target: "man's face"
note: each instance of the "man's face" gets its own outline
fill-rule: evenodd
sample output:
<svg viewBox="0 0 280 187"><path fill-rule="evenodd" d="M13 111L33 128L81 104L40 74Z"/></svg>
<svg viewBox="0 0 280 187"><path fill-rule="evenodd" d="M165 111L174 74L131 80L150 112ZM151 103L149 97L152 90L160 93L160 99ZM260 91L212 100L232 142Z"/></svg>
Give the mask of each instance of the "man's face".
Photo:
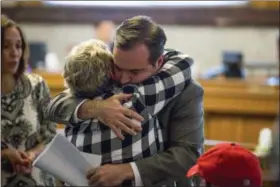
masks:
<svg viewBox="0 0 280 187"><path fill-rule="evenodd" d="M122 84L135 83L140 83L142 82L157 72L157 71L161 66L163 62L162 57L162 56L156 61L154 65L151 64L149 60L149 52L147 48L144 44L140 44L129 50L122 50L118 48L114 48L113 52L114 58L114 78Z"/></svg>

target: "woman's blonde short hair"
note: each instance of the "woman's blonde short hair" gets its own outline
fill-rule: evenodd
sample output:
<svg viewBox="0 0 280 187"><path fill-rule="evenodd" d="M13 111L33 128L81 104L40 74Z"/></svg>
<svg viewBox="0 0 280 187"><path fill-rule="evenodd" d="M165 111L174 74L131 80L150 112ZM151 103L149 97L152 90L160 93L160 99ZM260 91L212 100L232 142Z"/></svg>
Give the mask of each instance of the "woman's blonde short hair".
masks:
<svg viewBox="0 0 280 187"><path fill-rule="evenodd" d="M113 61L113 57L107 45L103 41L92 39L81 43L72 48L72 49L67 56L64 68L63 76L65 80L66 86L70 89L72 93L85 92L95 92L97 88L103 84L110 74L111 70L111 64Z"/></svg>

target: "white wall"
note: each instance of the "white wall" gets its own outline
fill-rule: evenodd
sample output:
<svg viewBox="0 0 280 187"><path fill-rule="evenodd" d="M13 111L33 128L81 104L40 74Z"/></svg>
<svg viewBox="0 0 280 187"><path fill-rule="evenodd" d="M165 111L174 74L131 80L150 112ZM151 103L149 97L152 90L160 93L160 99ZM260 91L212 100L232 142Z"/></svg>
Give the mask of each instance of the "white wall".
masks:
<svg viewBox="0 0 280 187"><path fill-rule="evenodd" d="M242 51L244 54L246 63L254 61L261 62L277 62L277 45L276 43L278 35L278 28L256 28L252 27L234 28L201 27L183 26L163 25L168 38L167 47L178 49L194 57L198 66L201 71L204 71L211 67L218 65L221 61L221 54L223 50L235 50ZM58 25L50 24L46 25L42 24L22 24L23 29L25 32L26 36L29 41L43 41L47 43L50 52L55 52L62 64L65 55L70 46L78 42L94 37L94 29L92 25L76 25L68 24Z"/></svg>

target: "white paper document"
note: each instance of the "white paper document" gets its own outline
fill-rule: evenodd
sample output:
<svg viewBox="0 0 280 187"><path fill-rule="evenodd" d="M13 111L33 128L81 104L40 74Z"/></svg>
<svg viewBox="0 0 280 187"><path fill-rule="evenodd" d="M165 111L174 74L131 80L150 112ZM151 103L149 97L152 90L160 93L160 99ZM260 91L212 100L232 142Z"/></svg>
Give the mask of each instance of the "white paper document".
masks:
<svg viewBox="0 0 280 187"><path fill-rule="evenodd" d="M33 166L37 167L50 174L62 181L65 182L71 186L88 186L88 180L86 179L86 175L89 169L93 167L97 167L100 166L101 160L101 156L87 153L81 152L72 144L68 141L66 137L61 134L57 134L54 138L41 154L37 157L33 163Z"/></svg>

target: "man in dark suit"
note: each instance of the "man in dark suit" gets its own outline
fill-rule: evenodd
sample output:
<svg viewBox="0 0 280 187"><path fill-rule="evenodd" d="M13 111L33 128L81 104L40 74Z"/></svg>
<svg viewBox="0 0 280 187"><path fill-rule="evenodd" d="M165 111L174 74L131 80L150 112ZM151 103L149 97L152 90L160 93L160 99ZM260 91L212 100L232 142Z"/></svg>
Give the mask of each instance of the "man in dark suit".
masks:
<svg viewBox="0 0 280 187"><path fill-rule="evenodd" d="M195 164L197 159L203 151L203 144L204 140L203 129L203 97L204 93L202 87L192 79L187 88L164 108L158 115L154 117L159 119L165 144L165 149L157 154L131 163L119 164L109 164L94 168L89 173L89 183L98 184L102 186L117 186L125 180L135 180L135 186L175 186L186 187L190 186L190 181L185 178L185 173ZM114 73L114 78L123 85L141 83L158 72L164 63L175 60L185 61L189 59L183 54L175 50L172 56L165 55L166 53L164 48L166 39L163 29L149 18L144 16L137 16L124 21L117 29L115 44L113 52L115 60L113 65ZM124 96L113 96L110 98L102 101L92 100L81 100L74 97L69 93L63 92L52 100L48 113L50 119L62 123L68 124L75 120L84 120L96 118L111 128L130 133L135 130L131 118L138 118L136 113L129 110L121 105L121 101L127 98Z"/></svg>

